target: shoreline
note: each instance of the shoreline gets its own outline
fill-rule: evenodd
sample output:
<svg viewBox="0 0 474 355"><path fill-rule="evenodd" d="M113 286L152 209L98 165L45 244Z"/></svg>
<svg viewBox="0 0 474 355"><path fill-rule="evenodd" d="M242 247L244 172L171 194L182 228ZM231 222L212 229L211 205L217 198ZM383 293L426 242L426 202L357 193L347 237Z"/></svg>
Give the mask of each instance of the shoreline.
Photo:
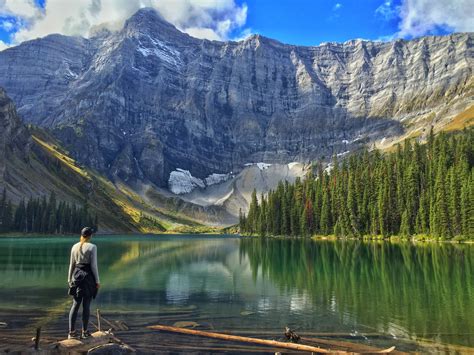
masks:
<svg viewBox="0 0 474 355"><path fill-rule="evenodd" d="M198 232L183 232L143 233L132 233L129 232L125 233L98 233L94 234L95 237L99 237L128 236L132 237L135 236L224 236L226 237L231 236L240 237L239 234L228 233L208 232L196 233ZM74 234L52 234L30 233L0 233L0 238L33 238L37 237L40 238L51 237L49 238L73 237L75 238L80 236L80 233Z"/></svg>
<svg viewBox="0 0 474 355"><path fill-rule="evenodd" d="M372 237L364 237L360 238L352 237L339 237L332 235L315 235L310 237L296 236L278 236L270 235L266 236L254 235L239 235L240 237L245 238L257 238L280 239L306 239L314 241L352 241L389 242L393 243L400 242L423 243L437 243L460 244L474 244L474 240L470 239L452 240L444 240L433 238L423 238L417 239L416 237L404 238L398 236L394 236L382 238Z"/></svg>
<svg viewBox="0 0 474 355"><path fill-rule="evenodd" d="M352 237L339 237L332 235L315 235L310 237L296 236L277 236L269 235L265 236L255 235L244 235L236 233L221 233L213 231L215 232L175 232L153 233L97 233L96 237L109 236L111 237L116 236L151 236L155 237L160 236L217 236L243 238L285 239L305 239L315 241L360 241L400 243L404 243L408 242L421 244L424 243L436 243L459 244L474 244L474 240L470 239L450 240L444 240L433 238L418 238L414 237L408 238L404 238L397 236L393 236L384 238L374 237L364 237L360 238ZM80 234L51 234L29 233L1 233L0 238L36 238L48 237L52 238L69 237L78 237Z"/></svg>

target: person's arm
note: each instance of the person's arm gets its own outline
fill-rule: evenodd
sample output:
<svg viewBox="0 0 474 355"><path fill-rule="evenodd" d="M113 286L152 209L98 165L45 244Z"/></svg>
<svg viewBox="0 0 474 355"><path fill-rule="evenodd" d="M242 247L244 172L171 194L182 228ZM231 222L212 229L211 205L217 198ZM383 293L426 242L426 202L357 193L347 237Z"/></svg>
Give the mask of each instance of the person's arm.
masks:
<svg viewBox="0 0 474 355"><path fill-rule="evenodd" d="M72 278L72 276L75 266L74 250L74 246L71 250L70 261L68 275L68 283L70 283Z"/></svg>
<svg viewBox="0 0 474 355"><path fill-rule="evenodd" d="M99 275L97 261L97 247L94 245L92 252L91 268L97 284L99 285L100 284L100 280Z"/></svg>

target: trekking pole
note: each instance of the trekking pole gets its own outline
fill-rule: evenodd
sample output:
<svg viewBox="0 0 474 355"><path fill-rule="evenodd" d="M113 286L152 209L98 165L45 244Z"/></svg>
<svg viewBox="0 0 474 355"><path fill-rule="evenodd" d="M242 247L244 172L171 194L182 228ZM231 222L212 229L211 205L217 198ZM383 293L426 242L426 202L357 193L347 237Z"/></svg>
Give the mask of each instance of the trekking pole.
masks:
<svg viewBox="0 0 474 355"><path fill-rule="evenodd" d="M98 330L100 333L101 329L101 324L100 315L100 311L98 308L96 312L97 314L97 318Z"/></svg>

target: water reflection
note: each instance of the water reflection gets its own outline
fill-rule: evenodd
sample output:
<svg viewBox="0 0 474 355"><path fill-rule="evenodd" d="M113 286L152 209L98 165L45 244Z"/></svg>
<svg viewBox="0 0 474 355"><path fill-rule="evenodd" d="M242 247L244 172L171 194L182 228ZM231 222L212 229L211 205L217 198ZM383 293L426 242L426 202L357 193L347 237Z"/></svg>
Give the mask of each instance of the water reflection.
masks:
<svg viewBox="0 0 474 355"><path fill-rule="evenodd" d="M223 318L221 327L268 329L282 329L287 324L301 329L328 332L380 332L406 338L414 334L430 338L438 336L448 342L473 345L474 319L473 247L454 245L424 245L348 242L315 242L307 240L245 239L214 237L189 237L116 236L95 238L99 253L99 265L103 287L95 304L103 310L120 310L138 312L157 312L170 307L193 307L199 310L199 314ZM47 309L56 315L67 310L66 281L70 247L76 238L0 238L0 309Z"/></svg>
<svg viewBox="0 0 474 355"><path fill-rule="evenodd" d="M454 338L462 343L472 344L472 336L470 332L474 331L474 302L473 255L474 249L470 246L426 244L414 245L406 243L400 244L381 242L343 242L261 239L246 239L241 241L240 253L249 257L252 273L255 277L260 273L284 290L294 289L307 292L313 303L338 315L344 324L354 322L377 331L404 337L414 333L420 336L433 337L436 333L442 338L449 334L450 342Z"/></svg>

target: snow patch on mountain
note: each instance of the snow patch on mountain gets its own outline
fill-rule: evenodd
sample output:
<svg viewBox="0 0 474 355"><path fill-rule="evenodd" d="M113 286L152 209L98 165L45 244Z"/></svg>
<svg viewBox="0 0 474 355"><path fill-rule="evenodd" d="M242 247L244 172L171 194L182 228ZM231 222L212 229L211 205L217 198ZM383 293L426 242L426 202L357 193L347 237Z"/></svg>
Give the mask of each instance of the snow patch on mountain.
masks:
<svg viewBox="0 0 474 355"><path fill-rule="evenodd" d="M183 194L192 192L196 187L205 188L204 182L200 179L192 176L188 170L179 169L179 168L174 171L170 173L168 184L170 191L175 194Z"/></svg>
<svg viewBox="0 0 474 355"><path fill-rule="evenodd" d="M300 165L302 164L298 162L290 162L292 163L288 163L289 170L290 169L292 169L299 166Z"/></svg>
<svg viewBox="0 0 474 355"><path fill-rule="evenodd" d="M149 36L146 36L146 42L151 44L148 46L139 41L140 45L136 48L142 55L146 57L151 56L155 56L159 58L165 62L174 66L178 66L181 65L180 53L176 50L168 46L163 42Z"/></svg>
<svg viewBox="0 0 474 355"><path fill-rule="evenodd" d="M212 174L203 180L195 177L187 170L177 168L176 171L171 172L168 182L168 186L170 191L175 194L179 195L184 194L191 193L194 189L199 188L203 189L209 186L219 184L228 180L233 177L232 173L226 174Z"/></svg>
<svg viewBox="0 0 474 355"><path fill-rule="evenodd" d="M246 163L245 166L247 167L256 165L260 170L264 170L269 168L269 167L273 165L271 164L261 162L257 163Z"/></svg>

